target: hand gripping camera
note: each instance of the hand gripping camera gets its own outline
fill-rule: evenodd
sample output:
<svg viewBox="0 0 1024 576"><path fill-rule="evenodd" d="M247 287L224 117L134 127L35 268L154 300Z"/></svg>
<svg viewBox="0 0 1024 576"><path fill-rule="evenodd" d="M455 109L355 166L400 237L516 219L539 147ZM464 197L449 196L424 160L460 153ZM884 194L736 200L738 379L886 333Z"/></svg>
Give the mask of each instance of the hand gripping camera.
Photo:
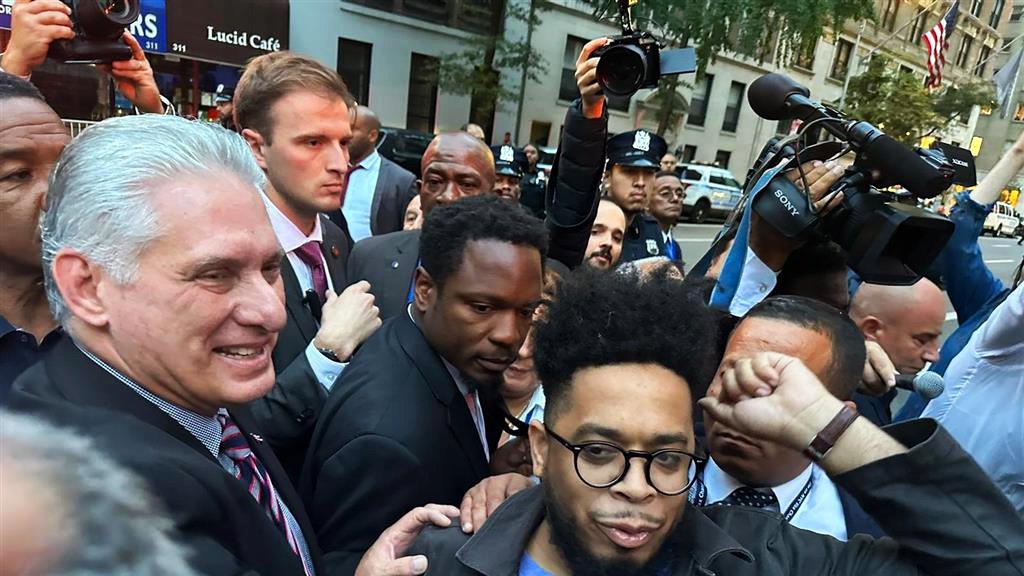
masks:
<svg viewBox="0 0 1024 576"><path fill-rule="evenodd" d="M954 225L947 219L918 208L889 201L887 196L873 189L899 184L918 198L929 198L940 194L954 183L973 184L941 148L910 150L868 123L854 119L809 98L809 91L785 76L775 73L763 76L750 85L748 103L759 116L771 120L798 118L804 122L798 135L768 143L752 170L747 185L766 169L788 159L792 167L811 160L821 160L854 151L857 159L829 192L843 191L843 200L837 208L822 217L813 208L806 192L782 175L775 176L753 201L753 210L786 237L803 241L826 237L840 245L846 253L850 267L866 282L891 285L909 285L918 281L929 268L953 233ZM838 140L801 148L805 136L814 125L822 128Z"/></svg>
<svg viewBox="0 0 1024 576"><path fill-rule="evenodd" d="M57 40L51 44L48 54L49 58L66 63L107 63L118 60L128 60L132 58L132 50L121 39L124 31L139 17L141 9L140 0L61 0L72 9L71 19L76 37L70 40Z"/></svg>
<svg viewBox="0 0 1024 576"><path fill-rule="evenodd" d="M595 51L593 55L601 58L597 67L598 82L606 94L614 96L627 97L644 88L656 88L661 76L696 72L696 62L695 51L691 48L668 50L662 50L663 46L654 36L647 32L634 29L630 7L638 0L618 0L619 19L623 35L611 38L609 43Z"/></svg>

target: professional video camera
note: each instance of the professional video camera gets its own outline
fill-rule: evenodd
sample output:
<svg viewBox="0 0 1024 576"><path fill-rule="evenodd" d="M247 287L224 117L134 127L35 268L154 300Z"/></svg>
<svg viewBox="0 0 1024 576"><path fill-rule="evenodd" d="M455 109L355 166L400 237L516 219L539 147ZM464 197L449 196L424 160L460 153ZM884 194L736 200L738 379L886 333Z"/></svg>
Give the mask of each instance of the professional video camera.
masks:
<svg viewBox="0 0 1024 576"><path fill-rule="evenodd" d="M601 58L596 69L598 82L606 94L617 96L630 96L642 88L656 88L661 76L696 72L696 62L695 51L691 48L668 50L662 50L663 46L651 33L634 29L630 7L639 0L618 0L619 20L623 35L611 38L609 43L595 51L593 55Z"/></svg>
<svg viewBox="0 0 1024 576"><path fill-rule="evenodd" d="M771 141L763 150L748 179L744 198L729 222L735 221L752 192L751 188L765 171L788 160L787 166L797 168L806 161L834 158L853 150L857 158L829 192L844 192L841 204L823 217L819 216L805 191L781 174L773 178L754 200L752 208L766 222L788 238L805 241L828 236L846 251L849 266L866 282L893 285L912 285L924 275L953 233L954 225L945 218L917 208L889 201L872 187L882 188L899 184L917 198L929 198L940 194L954 183L973 184L964 174L974 169L960 170L941 148L910 150L868 123L849 118L837 110L810 99L808 90L785 76L772 72L751 83L747 100L758 115L769 120L800 119L803 123L799 132L791 137ZM822 128L839 140L806 147L806 137L812 127Z"/></svg>
<svg viewBox="0 0 1024 576"><path fill-rule="evenodd" d="M121 40L124 30L140 16L140 0L61 0L72 9L71 17L76 35L72 40L57 40L51 44L48 54L49 58L66 63L107 63L117 60L128 60L132 58L132 49Z"/></svg>

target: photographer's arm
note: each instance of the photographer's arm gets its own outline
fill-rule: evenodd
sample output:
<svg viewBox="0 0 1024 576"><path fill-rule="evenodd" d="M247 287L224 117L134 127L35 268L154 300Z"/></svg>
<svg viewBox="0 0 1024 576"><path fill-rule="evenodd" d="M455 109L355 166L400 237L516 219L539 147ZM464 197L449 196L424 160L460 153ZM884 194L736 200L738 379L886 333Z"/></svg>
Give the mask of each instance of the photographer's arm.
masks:
<svg viewBox="0 0 1024 576"><path fill-rule="evenodd" d="M54 41L60 39L72 39L76 35L72 29L71 8L59 0L15 0L11 14L11 36L6 50L0 59L0 69L10 74L25 78L29 78L34 70L45 61L50 45Z"/></svg>
<svg viewBox="0 0 1024 576"><path fill-rule="evenodd" d="M1002 191L1007 185L1024 167L1024 132L1022 132L1016 141L992 169L970 193L971 199L980 204L990 204L998 200Z"/></svg>

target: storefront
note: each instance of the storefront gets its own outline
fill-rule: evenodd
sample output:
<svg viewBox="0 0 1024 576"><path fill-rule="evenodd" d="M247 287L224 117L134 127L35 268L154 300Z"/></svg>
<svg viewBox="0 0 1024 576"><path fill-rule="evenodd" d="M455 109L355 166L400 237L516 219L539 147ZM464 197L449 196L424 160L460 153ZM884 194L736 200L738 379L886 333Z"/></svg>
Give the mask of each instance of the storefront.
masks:
<svg viewBox="0 0 1024 576"><path fill-rule="evenodd" d="M162 95L171 101L179 114L212 120L217 119L213 99L219 84L232 91L245 62L254 57L270 52L289 49L289 0L141 0L141 16L129 29L147 53ZM33 81L63 118L93 120L127 113L131 106L93 66L69 65L48 61L33 74ZM10 28L10 7L0 1L0 28ZM6 45L6 36L0 36L0 46Z"/></svg>

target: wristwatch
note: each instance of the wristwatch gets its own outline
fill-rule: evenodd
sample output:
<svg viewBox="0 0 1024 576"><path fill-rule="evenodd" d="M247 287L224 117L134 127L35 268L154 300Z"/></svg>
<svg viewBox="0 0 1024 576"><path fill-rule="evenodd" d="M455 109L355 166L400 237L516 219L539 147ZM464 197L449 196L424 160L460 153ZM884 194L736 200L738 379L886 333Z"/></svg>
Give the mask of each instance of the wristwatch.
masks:
<svg viewBox="0 0 1024 576"><path fill-rule="evenodd" d="M340 363L342 362L335 352L329 348L317 345L314 341L314 345L316 348L324 357L333 362Z"/></svg>
<svg viewBox="0 0 1024 576"><path fill-rule="evenodd" d="M815 462L819 462L826 457L840 437L859 416L856 410L844 405L842 409L829 423L826 427L817 434L803 451L806 456Z"/></svg>

